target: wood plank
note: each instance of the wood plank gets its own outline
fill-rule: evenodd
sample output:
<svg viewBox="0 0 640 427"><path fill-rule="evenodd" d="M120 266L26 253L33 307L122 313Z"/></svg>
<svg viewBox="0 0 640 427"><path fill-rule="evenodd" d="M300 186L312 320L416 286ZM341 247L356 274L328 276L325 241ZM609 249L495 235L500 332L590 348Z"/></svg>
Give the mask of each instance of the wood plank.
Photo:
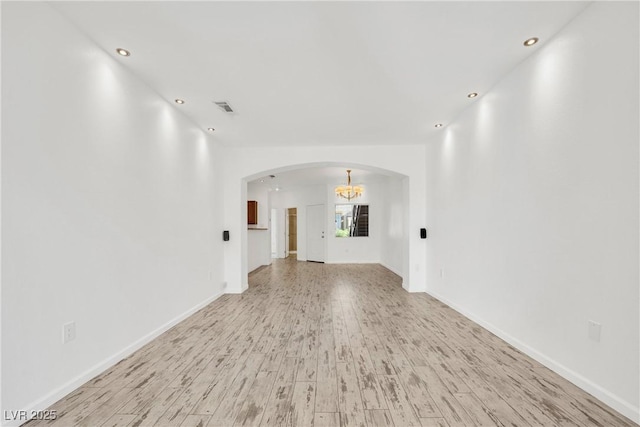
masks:
<svg viewBox="0 0 640 427"><path fill-rule="evenodd" d="M63 414L59 414L56 420L49 424L50 426L61 427L72 425L78 425L85 419L101 407L109 402L118 393L114 390L105 390L101 389L96 393L90 399L86 399L72 409ZM126 391L120 391L120 398Z"/></svg>
<svg viewBox="0 0 640 427"><path fill-rule="evenodd" d="M297 376L298 368L301 362L300 358L294 357L285 357L278 371L277 378L276 382L283 383L292 383L296 381Z"/></svg>
<svg viewBox="0 0 640 427"><path fill-rule="evenodd" d="M294 427L301 426L309 426L313 425L315 408L315 382L296 382L294 386L291 405L291 416L289 420L289 425Z"/></svg>
<svg viewBox="0 0 640 427"><path fill-rule="evenodd" d="M396 376L381 376L382 389L387 400L390 404L389 411L395 424L399 426L420 426L420 422L409 401L406 393L401 386Z"/></svg>
<svg viewBox="0 0 640 427"><path fill-rule="evenodd" d="M450 427L449 425L444 418L422 418L420 419L421 425L423 427Z"/></svg>
<svg viewBox="0 0 640 427"><path fill-rule="evenodd" d="M206 399L201 402L202 406L198 406L192 411L195 413L203 413L198 411L200 408L213 416L210 422L211 425L229 426L233 425L236 418L242 407L259 372L260 367L264 360L264 354L256 353L252 353L248 358L246 363L238 373L233 381L224 393L224 397L220 400L214 393L209 394ZM218 401L217 409L213 410L216 401ZM219 396L223 395L220 392Z"/></svg>
<svg viewBox="0 0 640 427"><path fill-rule="evenodd" d="M414 371L428 386L430 394L443 417L451 427L461 427L469 425L473 425L473 423L464 409L456 399L436 373L429 365L425 367L414 367Z"/></svg>
<svg viewBox="0 0 640 427"><path fill-rule="evenodd" d="M338 412L337 376L335 355L334 338L333 332L331 326L331 332L325 332L322 328L318 338L317 379L315 411L319 412L328 413Z"/></svg>
<svg viewBox="0 0 640 427"><path fill-rule="evenodd" d="M287 426L291 415L290 411L294 382L289 383L276 382L270 395L260 426Z"/></svg>
<svg viewBox="0 0 640 427"><path fill-rule="evenodd" d="M396 425L393 422L392 417L390 411L386 410L365 410L365 416L368 426L385 427L392 427Z"/></svg>
<svg viewBox="0 0 640 427"><path fill-rule="evenodd" d="M340 418L338 413L334 412L330 413L322 412L315 412L313 426L316 427L340 427Z"/></svg>
<svg viewBox="0 0 640 427"><path fill-rule="evenodd" d="M194 414L188 415L180 425L180 427L214 427L209 422L212 417L209 415L205 415Z"/></svg>
<svg viewBox="0 0 640 427"><path fill-rule="evenodd" d="M380 385L378 381L378 376L375 374L374 367L366 347L352 347L352 353L356 369L356 374L364 409L374 410L379 409L388 409L387 402L386 402Z"/></svg>
<svg viewBox="0 0 640 427"><path fill-rule="evenodd" d="M259 426L266 407L267 401L273 387L276 377L276 373L272 371L258 373L245 400L243 405L235 420L234 425L238 426Z"/></svg>
<svg viewBox="0 0 640 427"><path fill-rule="evenodd" d="M338 389L338 397L341 426L365 426L364 407L360 394L354 367L351 363L337 363Z"/></svg>
<svg viewBox="0 0 640 427"><path fill-rule="evenodd" d="M100 427L126 427L130 425L137 416L133 414L114 414L105 421Z"/></svg>
<svg viewBox="0 0 640 427"><path fill-rule="evenodd" d="M442 416L429 392L427 384L414 372L413 368L404 366L397 366L396 369L398 373L396 377L407 394L409 401L418 417L423 418L440 417Z"/></svg>
<svg viewBox="0 0 640 427"><path fill-rule="evenodd" d="M161 418L176 400L181 396L185 389L172 388L168 388L161 391L159 395L154 399L146 402L146 406L139 407L137 413L136 417L131 423L130 427L144 427L155 426Z"/></svg>
<svg viewBox="0 0 640 427"><path fill-rule="evenodd" d="M332 304L333 321L335 352L336 362L343 363L352 361L352 358L348 333L346 322L342 310L341 303Z"/></svg>
<svg viewBox="0 0 640 427"><path fill-rule="evenodd" d="M78 421L73 425L80 427L93 427L102 424L106 419L110 418L111 414L117 413L120 408L125 404L127 395L132 391L128 388L124 388L113 393L112 397L100 405L92 412L87 416Z"/></svg>
<svg viewBox="0 0 640 427"><path fill-rule="evenodd" d="M498 419L495 414L490 411L473 393L457 393L453 395L456 399L463 407L475 426L482 427L490 427L501 426L503 425Z"/></svg>

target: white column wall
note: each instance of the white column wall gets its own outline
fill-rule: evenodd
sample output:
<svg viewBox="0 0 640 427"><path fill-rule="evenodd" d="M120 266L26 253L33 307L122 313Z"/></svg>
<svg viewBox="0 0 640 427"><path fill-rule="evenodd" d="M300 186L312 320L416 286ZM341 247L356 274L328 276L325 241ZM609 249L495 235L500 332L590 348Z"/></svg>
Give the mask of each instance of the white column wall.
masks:
<svg viewBox="0 0 640 427"><path fill-rule="evenodd" d="M401 179L393 177L387 177L381 183L381 192L380 231L381 235L380 250L380 263L397 274L401 276L403 265L403 253L404 217L405 217L403 195L403 185Z"/></svg>

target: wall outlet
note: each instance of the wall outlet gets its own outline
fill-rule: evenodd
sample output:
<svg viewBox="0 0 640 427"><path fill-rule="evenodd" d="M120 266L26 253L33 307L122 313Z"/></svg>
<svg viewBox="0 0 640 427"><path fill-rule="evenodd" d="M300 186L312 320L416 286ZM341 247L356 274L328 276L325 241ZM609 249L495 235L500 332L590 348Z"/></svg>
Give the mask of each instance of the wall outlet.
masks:
<svg viewBox="0 0 640 427"><path fill-rule="evenodd" d="M222 283L222 289L226 289L227 287L227 283L226 281Z"/></svg>
<svg viewBox="0 0 640 427"><path fill-rule="evenodd" d="M600 342L601 334L601 329L602 325L594 321L589 320L588 323L588 333L589 339L590 339L596 342Z"/></svg>
<svg viewBox="0 0 640 427"><path fill-rule="evenodd" d="M444 279L444 268L441 268L440 271L440 278L443 279Z"/></svg>
<svg viewBox="0 0 640 427"><path fill-rule="evenodd" d="M76 337L76 327L75 322L70 322L63 325L63 343L66 343L75 339Z"/></svg>

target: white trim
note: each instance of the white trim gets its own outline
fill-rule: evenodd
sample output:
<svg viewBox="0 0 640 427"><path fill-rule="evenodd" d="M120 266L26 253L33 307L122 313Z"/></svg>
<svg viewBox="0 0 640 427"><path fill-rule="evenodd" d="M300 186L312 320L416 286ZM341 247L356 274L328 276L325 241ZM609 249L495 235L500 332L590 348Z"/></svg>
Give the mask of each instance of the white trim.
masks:
<svg viewBox="0 0 640 427"><path fill-rule="evenodd" d="M96 376L102 373L120 361L124 359L174 326L220 297L223 293L218 293L193 307L156 329L104 360L45 396L27 405L25 410L28 415L38 411L42 411L81 386ZM0 425L7 427L20 426L29 420L5 420L3 413Z"/></svg>
<svg viewBox="0 0 640 427"><path fill-rule="evenodd" d="M640 407L635 406L609 391L544 354L508 334L500 329L469 312L466 309L431 291L427 291L428 294L444 303L456 311L494 334L524 353L547 367L559 375L593 396L624 416L640 424Z"/></svg>

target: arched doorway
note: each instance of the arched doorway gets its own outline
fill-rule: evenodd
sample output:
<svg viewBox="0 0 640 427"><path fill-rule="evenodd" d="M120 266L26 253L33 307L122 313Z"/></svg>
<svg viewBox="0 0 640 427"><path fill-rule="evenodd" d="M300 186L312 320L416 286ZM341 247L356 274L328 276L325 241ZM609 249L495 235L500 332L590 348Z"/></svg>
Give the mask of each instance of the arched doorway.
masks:
<svg viewBox="0 0 640 427"><path fill-rule="evenodd" d="M228 293L240 293L248 288L248 262L247 191L248 183L265 176L322 167L340 167L346 171L348 167L387 176L401 177L402 185L394 192L402 201L402 208L395 214L402 217L402 230L394 229L402 243L401 268L399 272L403 279L403 287L410 292L422 292L426 290L426 241L420 239L420 228L426 227L426 211L425 200L426 188L425 149L423 145L391 146L367 146L365 150L356 146L332 147L294 147L275 150L271 148L235 148L225 153L225 163L220 171L225 182L221 192L224 210L222 229L231 231L231 238L224 246L224 275ZM303 223L298 216L298 223Z"/></svg>
<svg viewBox="0 0 640 427"><path fill-rule="evenodd" d="M301 261L318 261L330 263L379 263L403 277L407 274L403 269L409 254L407 218L409 204L403 186L409 186L409 177L395 172L365 165L357 165L332 162L293 165L283 168L264 170L243 178L247 196L245 201L248 210L257 208L257 213L247 212L259 218L252 224L248 224L246 237L243 241L247 273L269 263L273 251L278 258L289 255L291 245L289 223L291 211L295 209L299 230L295 244L297 259ZM336 238L335 226L336 208L352 207L358 212L371 212L371 231L356 239ZM355 183L362 185L365 189L364 194L356 200L345 200L336 197L334 191L336 185L344 184L347 178L346 168L350 168ZM312 225L319 215L324 223L322 227L322 239L313 239ZM325 245L318 251L317 244ZM272 243L274 236L278 241Z"/></svg>

